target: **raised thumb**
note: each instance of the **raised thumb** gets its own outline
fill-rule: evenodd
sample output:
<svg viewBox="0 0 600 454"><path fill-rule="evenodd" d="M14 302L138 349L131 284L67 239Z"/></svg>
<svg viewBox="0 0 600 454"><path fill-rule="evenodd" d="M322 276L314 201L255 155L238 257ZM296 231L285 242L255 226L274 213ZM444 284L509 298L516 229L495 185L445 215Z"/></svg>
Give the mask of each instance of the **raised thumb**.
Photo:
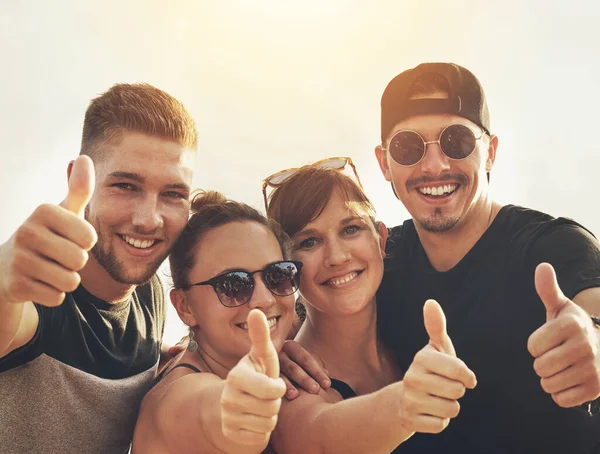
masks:
<svg viewBox="0 0 600 454"><path fill-rule="evenodd" d="M85 155L80 155L72 164L70 171L68 183L68 193L66 198L59 204L64 208L83 218L85 209L91 198L94 190L95 178L94 164L90 157Z"/></svg>
<svg viewBox="0 0 600 454"><path fill-rule="evenodd" d="M251 343L250 358L259 373L260 371L271 378L278 378L280 374L278 354L270 338L270 333L267 319L264 313L257 309L253 309L249 314L247 320L248 327Z"/></svg>
<svg viewBox="0 0 600 454"><path fill-rule="evenodd" d="M429 336L431 345L439 351L453 356L457 356L451 340L446 331L446 320L445 315L440 305L435 300L431 299L426 301L423 308L423 312L425 328Z"/></svg>
<svg viewBox="0 0 600 454"><path fill-rule="evenodd" d="M536 267L535 274L535 288L546 309L547 317L547 321L548 321L556 317L565 304L569 301L563 293L558 284L556 275L552 266L548 263L541 263Z"/></svg>

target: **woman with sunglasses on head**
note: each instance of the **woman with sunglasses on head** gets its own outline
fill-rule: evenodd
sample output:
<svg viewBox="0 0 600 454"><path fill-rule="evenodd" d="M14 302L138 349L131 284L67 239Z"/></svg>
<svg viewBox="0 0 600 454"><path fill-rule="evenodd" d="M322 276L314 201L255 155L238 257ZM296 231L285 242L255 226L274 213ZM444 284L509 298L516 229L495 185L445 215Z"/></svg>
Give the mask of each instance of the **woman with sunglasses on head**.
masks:
<svg viewBox="0 0 600 454"><path fill-rule="evenodd" d="M228 200L217 192L201 192L192 199L192 216L169 256L174 287L170 294L171 300L180 318L191 329L188 349L167 365L143 401L135 430L132 448L132 453L260 453L267 448L270 434L275 426L281 399L285 392L285 385L280 377L277 354L290 330L294 308L294 299L301 263L285 260L290 243L277 227L254 209L244 204Z"/></svg>
<svg viewBox="0 0 600 454"><path fill-rule="evenodd" d="M332 379L332 388L313 394L302 391L296 399L284 402L280 411L278 425L270 441L278 453L391 453L416 431L434 433L440 432L459 411L458 400L467 389L475 386L475 376L456 355L446 331L444 315L436 301L428 301L424 307L424 322L431 341L416 355L413 363L405 374L397 367L392 356L377 339L376 329L377 317L375 295L383 275L383 259L387 230L383 224L375 221L373 207L357 182L340 172L348 164L356 171L349 158L332 158L301 168L280 172L265 180L263 187L268 216L278 222L293 241L292 257L304 263L300 283L300 293L306 303L306 319L295 340L322 360ZM267 203L266 186L274 187Z"/></svg>

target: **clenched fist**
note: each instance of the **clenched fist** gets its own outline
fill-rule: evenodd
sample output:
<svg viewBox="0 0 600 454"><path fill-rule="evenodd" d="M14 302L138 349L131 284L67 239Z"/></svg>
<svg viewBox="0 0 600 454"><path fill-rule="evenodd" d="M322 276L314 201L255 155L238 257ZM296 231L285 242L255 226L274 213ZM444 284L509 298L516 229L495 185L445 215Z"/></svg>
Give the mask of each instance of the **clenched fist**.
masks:
<svg viewBox="0 0 600 454"><path fill-rule="evenodd" d="M47 306L56 306L61 304L67 292L75 290L80 282L79 270L83 268L88 259L88 252L97 241L97 235L94 229L84 218L84 211L91 198L94 188L94 168L92 160L87 156L81 155L73 164L69 180L69 187L67 197L60 205L47 204L39 206L6 243L0 247L0 304L34 302Z"/></svg>

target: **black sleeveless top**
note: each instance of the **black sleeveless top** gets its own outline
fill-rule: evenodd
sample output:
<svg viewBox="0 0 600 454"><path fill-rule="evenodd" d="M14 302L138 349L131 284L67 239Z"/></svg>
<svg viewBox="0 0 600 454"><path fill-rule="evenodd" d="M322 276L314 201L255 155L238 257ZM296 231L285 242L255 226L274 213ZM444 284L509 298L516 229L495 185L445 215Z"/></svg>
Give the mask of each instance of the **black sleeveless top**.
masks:
<svg viewBox="0 0 600 454"><path fill-rule="evenodd" d="M155 386L162 380L178 367L184 367L192 370L197 373L203 373L197 367L191 364L187 363L180 363L169 369L166 367L159 373L152 383L151 388Z"/></svg>
<svg viewBox="0 0 600 454"><path fill-rule="evenodd" d="M335 389L342 396L344 400L353 397L357 397L357 395L353 389L346 383L340 380L335 379L331 378L331 388Z"/></svg>

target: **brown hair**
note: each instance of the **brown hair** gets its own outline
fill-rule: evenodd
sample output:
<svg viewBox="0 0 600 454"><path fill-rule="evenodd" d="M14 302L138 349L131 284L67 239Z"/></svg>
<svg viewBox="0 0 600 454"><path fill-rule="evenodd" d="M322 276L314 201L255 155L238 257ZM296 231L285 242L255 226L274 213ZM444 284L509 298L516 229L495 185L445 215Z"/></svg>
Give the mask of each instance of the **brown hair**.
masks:
<svg viewBox="0 0 600 454"><path fill-rule="evenodd" d="M267 216L279 223L286 234L291 237L302 229L309 223L317 218L324 210L334 190L339 188L346 201L355 202L361 207L371 220L374 226L376 226L374 207L360 186L353 180L338 170L311 166L307 166L300 169L280 186L271 193L267 210Z"/></svg>
<svg viewBox="0 0 600 454"><path fill-rule="evenodd" d="M187 148L195 150L197 146L197 134L195 123L182 103L167 93L146 83L137 84L116 84L103 94L92 100L86 112L84 121L80 154L86 154L92 156L105 143L116 144L121 138L124 130L133 131L175 141Z"/></svg>
<svg viewBox="0 0 600 454"><path fill-rule="evenodd" d="M409 99L422 97L433 94L437 92L443 92L449 95L450 87L448 80L442 75L437 73L429 72L430 73L425 73L418 77L413 83L408 92Z"/></svg>
<svg viewBox="0 0 600 454"><path fill-rule="evenodd" d="M274 222L269 220L255 209L246 204L227 199L223 194L215 191L197 191L193 196L191 204L192 215L182 233L176 241L169 257L170 267L174 288L186 288L189 284L189 271L193 268L196 254L203 235L214 228L236 221L252 221L263 225L273 232L281 247L284 258L288 259L291 245L288 236L284 234L279 226Z"/></svg>

